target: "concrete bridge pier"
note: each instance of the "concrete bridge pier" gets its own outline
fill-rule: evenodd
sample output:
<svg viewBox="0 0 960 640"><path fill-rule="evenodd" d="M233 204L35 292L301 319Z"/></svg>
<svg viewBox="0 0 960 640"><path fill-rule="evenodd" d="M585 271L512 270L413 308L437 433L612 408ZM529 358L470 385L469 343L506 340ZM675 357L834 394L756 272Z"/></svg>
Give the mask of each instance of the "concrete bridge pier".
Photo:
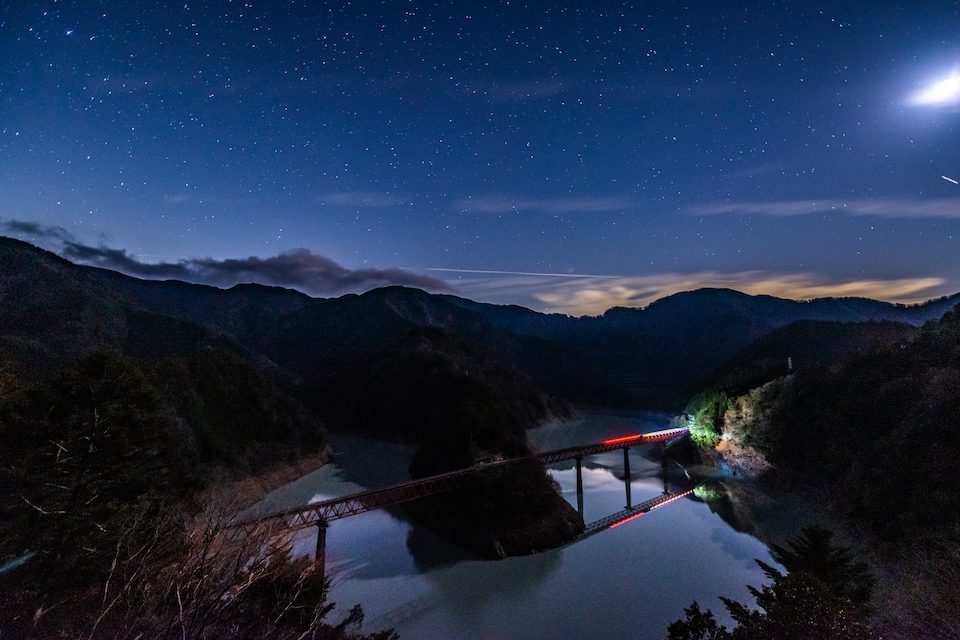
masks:
<svg viewBox="0 0 960 640"><path fill-rule="evenodd" d="M625 446L623 450L624 454L624 477L626 497L626 508L628 509L632 508L631 487L631 477L629 457L629 448Z"/></svg>
<svg viewBox="0 0 960 640"><path fill-rule="evenodd" d="M576 484L577 504L578 512L582 518L584 509L583 479L582 478L582 457L576 457Z"/></svg>
<svg viewBox="0 0 960 640"><path fill-rule="evenodd" d="M665 494L669 493L668 459L666 449L666 443L664 440L661 444L661 467L663 483L664 484L663 493Z"/></svg>
<svg viewBox="0 0 960 640"><path fill-rule="evenodd" d="M314 570L319 573L321 579L325 578L325 563L326 531L328 527L328 523L324 519L319 518L316 525L317 534L314 563Z"/></svg>

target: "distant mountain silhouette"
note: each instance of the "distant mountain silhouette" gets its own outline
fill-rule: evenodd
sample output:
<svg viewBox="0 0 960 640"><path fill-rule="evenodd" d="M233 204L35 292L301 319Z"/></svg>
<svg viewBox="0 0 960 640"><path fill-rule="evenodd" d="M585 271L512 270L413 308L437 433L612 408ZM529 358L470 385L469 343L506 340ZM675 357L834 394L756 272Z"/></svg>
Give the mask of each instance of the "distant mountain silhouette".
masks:
<svg viewBox="0 0 960 640"><path fill-rule="evenodd" d="M298 379L298 395L308 403L317 404L329 381L393 345L406 333L421 326L441 329L489 353L528 375L543 390L575 402L673 407L714 377L719 367L760 338L781 327L800 320L839 322L888 321L918 326L945 313L960 300L960 294L915 305L900 305L860 298L824 298L808 301L793 301L762 295L754 296L727 289L703 289L667 296L642 309L616 307L595 318L539 313L522 307L495 305L395 286L329 299L315 299L293 290L249 284L224 289L173 281L145 281L103 269L79 267L22 242L0 238L0 274L15 268L14 262L25 261L46 274L46 284L22 292L62 290L67 296L79 327L97 313L103 327L115 327L117 301L128 300L144 311L185 320L228 338Z"/></svg>
<svg viewBox="0 0 960 640"><path fill-rule="evenodd" d="M753 296L727 289L702 289L668 296L642 309L616 307L597 317L571 318L567 316L538 314L518 307L501 307L447 297L456 303L482 316L501 329L559 344L578 357L580 378L592 386L580 391L584 400L657 402L658 398L673 400L702 385L720 365L758 339L776 329L799 320L843 322L883 321L900 322L918 326L931 319L939 318L960 300L960 294L915 305L900 305L860 298L824 298L808 301L793 301L763 295Z"/></svg>

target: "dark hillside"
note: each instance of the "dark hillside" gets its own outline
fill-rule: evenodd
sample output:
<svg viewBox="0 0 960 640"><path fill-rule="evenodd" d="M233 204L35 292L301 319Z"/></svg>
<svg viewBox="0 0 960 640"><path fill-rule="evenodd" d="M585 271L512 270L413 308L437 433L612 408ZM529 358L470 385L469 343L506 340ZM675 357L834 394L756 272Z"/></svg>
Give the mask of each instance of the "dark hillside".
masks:
<svg viewBox="0 0 960 640"><path fill-rule="evenodd" d="M843 486L846 490L835 494L835 502L851 517L866 522L885 539L893 543L904 543L919 532L930 533L960 528L960 509L953 497L960 494L960 479L949 470L960 457L960 314L956 310L926 327L913 342L853 358L839 366L801 371L784 389L774 406L768 450L773 460L801 480L825 487ZM924 489L920 492L910 478L923 477Z"/></svg>
<svg viewBox="0 0 960 640"><path fill-rule="evenodd" d="M44 389L72 371L91 371L84 363L106 359L121 363L141 377L165 415L162 430L179 433L168 442L177 442L195 463L235 466L245 471L282 459L290 453L324 450L326 441L318 421L264 375L257 356L229 338L187 320L150 312L86 268L81 268L26 243L0 237L0 303L0 342L3 346L3 369L24 388ZM40 398L43 393L30 391L23 397Z"/></svg>
<svg viewBox="0 0 960 640"><path fill-rule="evenodd" d="M869 535L871 549L890 573L883 613L897 631L891 637L950 637L944 622L951 620L959 603L955 587L960 574L960 556L957 552L960 528L960 477L954 472L960 455L960 306L939 320L928 323L913 339L899 340L913 332L894 324L840 325L796 324L758 344L743 359L776 352L786 345L809 360L794 373L728 401L726 395L709 396L726 408L722 430L732 439L720 442L716 449L742 467L749 459L739 447L753 447L775 466L777 477Z"/></svg>
<svg viewBox="0 0 960 640"><path fill-rule="evenodd" d="M957 295L917 305L899 305L858 298L827 298L808 301L794 301L765 296L753 296L726 289L703 289L677 294L658 300L643 309L614 307L600 316L575 318L555 314L545 315L514 307L504 307L451 298L453 302L482 316L499 328L561 344L581 362L579 379L582 398L616 403L637 402L645 404L676 403L710 379L724 362L773 330L799 320L843 322L881 321L900 322L918 326L947 312L960 299Z"/></svg>
<svg viewBox="0 0 960 640"><path fill-rule="evenodd" d="M6 359L16 364L19 375L31 379L61 369L67 361L108 345L115 344L125 339L127 301L119 294L88 274L86 270L24 242L0 237L0 348Z"/></svg>
<svg viewBox="0 0 960 640"><path fill-rule="evenodd" d="M510 453L494 445L498 432L520 441L525 441L524 431L547 418L568 416L571 410L565 403L552 399L540 391L529 378L492 355L443 330L415 328L410 330L366 360L353 379L342 379L333 394L344 399L342 422L355 428L387 434L395 438L416 441L440 439L459 430L469 431L481 426L494 438L490 448L483 447L484 434L477 430L471 436L477 448L473 452L454 455L450 450L444 471L467 466L483 456Z"/></svg>
<svg viewBox="0 0 960 640"><path fill-rule="evenodd" d="M788 357L792 362L794 369L801 369L829 366L851 356L862 355L893 345L909 341L919 334L919 329L912 325L890 321L872 322L836 322L803 320L795 322L775 330L764 336L723 364L705 384L706 388L721 389L730 395L738 395L788 373Z"/></svg>
<svg viewBox="0 0 960 640"><path fill-rule="evenodd" d="M243 284L227 290L178 282L147 282L100 269L77 267L24 243L4 239L4 292L11 302L0 314L10 330L2 331L8 354L43 371L57 364L58 354L83 352L106 345L125 343L125 348L157 353L168 347L150 346L140 335L186 340L187 325L171 325L161 332L162 319L140 315L134 324L129 309L178 318L211 331L205 341L220 333L248 350L244 357L293 390L313 407L339 405L338 397L328 395L341 379L355 380L367 360L415 327L441 328L526 374L541 389L576 402L617 405L674 407L705 381L716 380L722 364L767 334L798 320L841 322L863 321L903 321L916 326L945 312L953 298L906 306L854 298L799 302L720 289L705 289L668 296L642 309L614 308L597 317L574 318L555 314L541 314L521 307L492 305L401 287L389 287L334 299L314 299L291 290ZM31 296L34 278L42 287L43 295ZM146 322L154 325L147 333L137 328ZM32 270L40 274L29 280L24 277ZM50 328L49 335L40 338L44 326Z"/></svg>
<svg viewBox="0 0 960 640"><path fill-rule="evenodd" d="M104 269L88 268L93 276L119 291L145 309L155 313L184 319L217 332L225 334L272 360L277 358L277 329L282 319L303 308L318 301L295 290L251 284L235 286L225 290L219 288L176 281L154 281L142 280Z"/></svg>
<svg viewBox="0 0 960 640"><path fill-rule="evenodd" d="M679 293L656 301L644 309L614 308L599 316L575 318L558 314L544 314L516 306L499 306L397 286L331 299L314 299L291 290L243 284L227 290L178 282L143 281L100 269L88 269L98 279L114 287L149 311L182 318L226 335L306 381L304 397L310 397L353 360L396 339L412 327L439 327L489 352L530 376L542 389L576 402L616 405L673 407L711 378L724 362L773 330L799 320L843 322L888 321L916 325L941 316L960 299L956 296L908 306L857 298L827 298L798 302L766 296L753 296L726 289L708 289Z"/></svg>

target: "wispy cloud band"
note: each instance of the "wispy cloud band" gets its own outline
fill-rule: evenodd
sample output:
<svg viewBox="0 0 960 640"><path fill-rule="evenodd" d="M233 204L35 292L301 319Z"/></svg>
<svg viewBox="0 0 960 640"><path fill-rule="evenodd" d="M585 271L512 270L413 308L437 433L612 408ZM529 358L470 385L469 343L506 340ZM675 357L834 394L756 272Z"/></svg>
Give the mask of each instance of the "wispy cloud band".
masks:
<svg viewBox="0 0 960 640"><path fill-rule="evenodd" d="M580 197L546 198L531 198L504 196L465 197L456 203L456 207L462 212L487 214L510 213L523 211L548 214L597 213L626 210L637 206L636 202L624 196Z"/></svg>
<svg viewBox="0 0 960 640"><path fill-rule="evenodd" d="M519 303L546 311L576 315L597 315L614 306L642 307L660 298L680 292L704 288L730 288L754 295L763 294L792 299L809 299L823 297L864 297L904 303L917 302L948 293L946 279L936 276L892 279L831 279L815 273L775 273L767 271L671 273L627 276L521 272L502 272L491 270L456 270L465 275L456 281L458 289L465 295L491 301Z"/></svg>
<svg viewBox="0 0 960 640"><path fill-rule="evenodd" d="M705 216L714 215L761 215L777 217L785 217L818 214L843 214L857 216L869 216L889 218L960 218L960 198L951 198L920 199L908 198L882 198L846 200L842 199L787 200L775 201L751 201L708 203L685 207L684 212L691 215Z"/></svg>
<svg viewBox="0 0 960 640"><path fill-rule="evenodd" d="M85 264L116 270L131 275L154 279L175 279L218 286L230 286L240 283L255 283L295 288L309 294L328 295L364 291L382 286L399 285L421 288L432 291L451 293L456 290L441 279L397 268L379 269L349 269L330 259L302 248L263 258L255 256L229 259L189 258L176 261L147 262L124 250L103 245L95 246L80 242L63 228L16 220L0 221L0 230L30 237L50 245L68 259Z"/></svg>

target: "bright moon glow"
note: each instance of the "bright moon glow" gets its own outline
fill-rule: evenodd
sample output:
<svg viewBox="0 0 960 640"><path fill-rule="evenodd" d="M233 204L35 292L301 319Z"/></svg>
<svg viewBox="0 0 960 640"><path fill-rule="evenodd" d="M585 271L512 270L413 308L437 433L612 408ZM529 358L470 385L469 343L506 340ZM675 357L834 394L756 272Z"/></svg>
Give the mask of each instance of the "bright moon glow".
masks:
<svg viewBox="0 0 960 640"><path fill-rule="evenodd" d="M951 103L960 101L960 76L955 71L950 77L935 84L931 87L916 94L913 98L912 103L918 105L934 105Z"/></svg>

